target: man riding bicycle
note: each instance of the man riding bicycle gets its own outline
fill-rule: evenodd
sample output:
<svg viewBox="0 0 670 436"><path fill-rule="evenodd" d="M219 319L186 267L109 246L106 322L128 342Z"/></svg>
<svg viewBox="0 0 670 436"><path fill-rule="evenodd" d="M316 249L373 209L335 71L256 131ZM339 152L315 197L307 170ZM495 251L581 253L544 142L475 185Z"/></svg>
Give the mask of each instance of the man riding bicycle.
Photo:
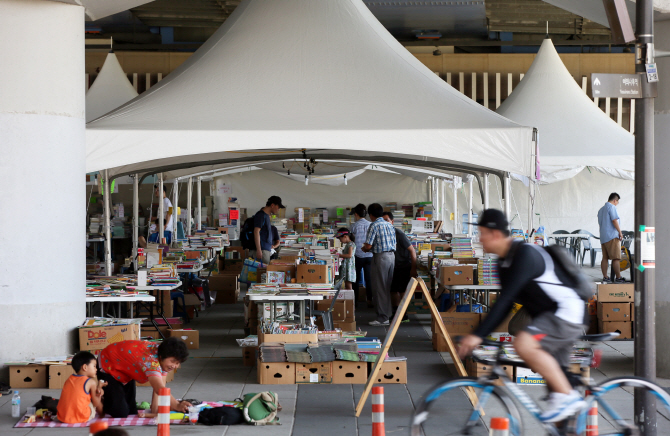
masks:
<svg viewBox="0 0 670 436"><path fill-rule="evenodd" d="M585 332L585 302L574 289L564 284L569 283L561 269L555 267L552 257L541 247L511 238L508 228L509 224L501 210L488 209L483 212L479 222L480 240L486 253L497 254L501 289L499 297L487 316L473 334L465 336L459 343L458 354L462 358L470 354L508 315L514 303L522 304L532 320L516 334L514 341L515 350L531 369L543 376L550 391L548 406L540 418L545 422L558 422L570 416L585 405L581 395L573 389L564 372L569 365L570 352L575 341Z"/></svg>

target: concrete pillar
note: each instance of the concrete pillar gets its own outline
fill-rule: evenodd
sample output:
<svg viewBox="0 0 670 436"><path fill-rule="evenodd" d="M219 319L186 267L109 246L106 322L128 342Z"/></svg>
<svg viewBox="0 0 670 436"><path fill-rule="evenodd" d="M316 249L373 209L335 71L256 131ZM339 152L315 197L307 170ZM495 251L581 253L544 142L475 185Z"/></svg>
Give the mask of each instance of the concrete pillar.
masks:
<svg viewBox="0 0 670 436"><path fill-rule="evenodd" d="M655 102L655 189L658 194L656 205L656 314L656 338L658 346L656 355L657 373L658 377L670 378L670 348L662 346L670 341L670 290L667 285L670 281L670 203L663 198L670 185L670 57L661 57L656 59L659 75L658 97ZM670 51L670 21L656 21L654 35L656 50Z"/></svg>
<svg viewBox="0 0 670 436"><path fill-rule="evenodd" d="M84 8L59 2L32 0L2 0L0 4L0 181L0 204L3 211L0 215L0 321L6 330L0 342L0 367L6 361L72 353L77 345L74 328L85 318L85 215L85 90L81 83L84 72Z"/></svg>

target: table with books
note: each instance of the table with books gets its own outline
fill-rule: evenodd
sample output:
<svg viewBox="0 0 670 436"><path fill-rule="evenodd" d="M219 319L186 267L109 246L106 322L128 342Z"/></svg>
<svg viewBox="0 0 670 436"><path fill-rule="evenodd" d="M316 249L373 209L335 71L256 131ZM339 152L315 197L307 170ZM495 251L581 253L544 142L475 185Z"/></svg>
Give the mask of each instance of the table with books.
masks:
<svg viewBox="0 0 670 436"><path fill-rule="evenodd" d="M274 316L277 302L291 302L298 301L300 305L299 308L299 323L305 325L305 314L306 302L310 302L310 313L313 308L313 302L322 300L329 294L332 289L331 285L288 284L277 285L271 284L256 284L251 287L247 293L249 300L258 304L266 303L270 303L270 320L274 322Z"/></svg>

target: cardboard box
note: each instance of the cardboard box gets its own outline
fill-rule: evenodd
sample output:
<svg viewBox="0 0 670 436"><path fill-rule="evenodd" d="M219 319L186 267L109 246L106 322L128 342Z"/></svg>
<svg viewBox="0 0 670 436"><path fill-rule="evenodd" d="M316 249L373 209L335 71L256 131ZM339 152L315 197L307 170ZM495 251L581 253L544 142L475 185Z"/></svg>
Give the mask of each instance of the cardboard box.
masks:
<svg viewBox="0 0 670 436"><path fill-rule="evenodd" d="M217 291L215 302L217 304L235 304L239 301L240 291L238 288L237 290Z"/></svg>
<svg viewBox="0 0 670 436"><path fill-rule="evenodd" d="M150 337L153 339L159 339L161 338L156 329L152 326L150 327L142 327L141 330L141 338ZM159 326L159 329L167 339L168 335L169 336L168 330L168 326Z"/></svg>
<svg viewBox="0 0 670 436"><path fill-rule="evenodd" d="M235 272L225 272L227 273L212 274L208 279L209 285L209 289L212 291L235 291L240 289L239 278L239 273Z"/></svg>
<svg viewBox="0 0 670 436"><path fill-rule="evenodd" d="M354 300L337 299L335 303L332 314L333 322L352 322L355 320L354 305ZM317 301L316 304L316 310L325 311L329 309L332 303L332 299Z"/></svg>
<svg viewBox="0 0 670 436"><path fill-rule="evenodd" d="M333 362L316 362L311 364L301 363L296 363L295 366L296 370L295 381L297 383L333 383L333 368L332 366Z"/></svg>
<svg viewBox="0 0 670 436"><path fill-rule="evenodd" d="M254 347L242 347L243 366L253 366L256 364L258 351L258 346Z"/></svg>
<svg viewBox="0 0 670 436"><path fill-rule="evenodd" d="M367 363L365 362L341 361L332 362L333 370L333 384L365 384L368 378Z"/></svg>
<svg viewBox="0 0 670 436"><path fill-rule="evenodd" d="M443 243L431 243L431 250L434 251L449 251L451 248L450 244L449 244L445 242Z"/></svg>
<svg viewBox="0 0 670 436"><path fill-rule="evenodd" d="M569 372L579 375L586 379L590 378L590 367L587 366L583 367L578 363L572 363L568 369Z"/></svg>
<svg viewBox="0 0 670 436"><path fill-rule="evenodd" d="M318 333L310 334L266 334L259 331L258 338L258 343L261 344L267 342L290 343L318 343Z"/></svg>
<svg viewBox="0 0 670 436"><path fill-rule="evenodd" d="M618 322L607 322L599 321L599 333L604 333L617 332L621 334L615 339L632 339L632 322L616 321Z"/></svg>
<svg viewBox="0 0 670 436"><path fill-rule="evenodd" d="M131 324L129 325L108 326L90 327L83 327L79 329L79 338L80 350L84 351L103 349L110 344L126 340L140 340L140 324Z"/></svg>
<svg viewBox="0 0 670 436"><path fill-rule="evenodd" d="M272 363L258 361L257 362L257 382L260 384L276 385L285 384L295 384L296 371L295 368L296 364L288 362Z"/></svg>
<svg viewBox="0 0 670 436"><path fill-rule="evenodd" d="M13 389L30 388L47 388L47 369L46 365L30 364L32 365L16 366L9 366L9 371L10 375L9 384Z"/></svg>
<svg viewBox="0 0 670 436"><path fill-rule="evenodd" d="M448 333L453 336L456 335L463 335L472 333L480 323L481 318L481 314L477 313L463 312L444 312L440 314ZM439 333L439 330L437 326L437 322L433 320L432 325L432 329L433 333Z"/></svg>
<svg viewBox="0 0 670 436"><path fill-rule="evenodd" d="M267 266L267 272L280 272L284 273L285 283L289 283L296 278L297 270L297 266L294 264L272 264Z"/></svg>
<svg viewBox="0 0 670 436"><path fill-rule="evenodd" d="M626 302L624 303L608 303L598 302L597 307L597 315L598 319L604 322L621 321L631 321L631 303Z"/></svg>
<svg viewBox="0 0 670 436"><path fill-rule="evenodd" d="M634 302L634 284L630 283L624 284L597 284L597 300L602 303L609 302L627 302L631 303Z"/></svg>
<svg viewBox="0 0 670 436"><path fill-rule="evenodd" d="M519 384L535 386L545 386L546 382L539 373L533 372L530 368L516 367L516 383Z"/></svg>
<svg viewBox="0 0 670 436"><path fill-rule="evenodd" d="M199 349L199 330L194 330L173 329L168 331L170 337L176 337L186 343L188 349Z"/></svg>
<svg viewBox="0 0 670 436"><path fill-rule="evenodd" d="M383 362L375 383L382 384L407 384L407 361L397 361L395 362Z"/></svg>
<svg viewBox="0 0 670 436"><path fill-rule="evenodd" d="M492 372L492 366L490 365L479 362L477 362L470 358L465 361L466 370L469 376L478 377L484 377L489 376ZM507 376L511 381L515 381L515 368L511 365L505 365L501 367L505 372ZM497 380L495 383L499 385L503 385L502 380Z"/></svg>
<svg viewBox="0 0 670 436"><path fill-rule="evenodd" d="M328 265L302 264L297 266L297 275L296 279L298 283L329 283Z"/></svg>
<svg viewBox="0 0 670 436"><path fill-rule="evenodd" d="M334 328L338 328L346 332L356 331L357 330L357 326L355 321L349 321L347 322L334 322Z"/></svg>
<svg viewBox="0 0 670 436"><path fill-rule="evenodd" d="M509 323L512 318L515 314L515 313L510 312L507 316L493 331L494 332L498 332L507 333L509 330ZM482 313L481 316L481 320L483 323L483 321L488 315L488 313Z"/></svg>
<svg viewBox="0 0 670 436"><path fill-rule="evenodd" d="M630 321L633 322L635 321L635 307L634 303L630 303L630 312L631 316Z"/></svg>
<svg viewBox="0 0 670 436"><path fill-rule="evenodd" d="M62 389L66 381L70 376L75 374L75 373L71 365L50 365L48 368L48 389Z"/></svg>
<svg viewBox="0 0 670 436"><path fill-rule="evenodd" d="M439 280L444 286L459 285L474 285L474 267L467 265L461 266L441 266L439 272Z"/></svg>

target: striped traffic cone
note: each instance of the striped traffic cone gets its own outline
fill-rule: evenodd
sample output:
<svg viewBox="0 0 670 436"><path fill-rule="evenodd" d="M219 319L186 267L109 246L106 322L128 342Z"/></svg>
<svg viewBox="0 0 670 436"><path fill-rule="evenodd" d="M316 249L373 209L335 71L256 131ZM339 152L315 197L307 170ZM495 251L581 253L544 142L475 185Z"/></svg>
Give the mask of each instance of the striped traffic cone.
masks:
<svg viewBox="0 0 670 436"><path fill-rule="evenodd" d="M372 387L372 436L385 436L384 411L384 387Z"/></svg>
<svg viewBox="0 0 670 436"><path fill-rule="evenodd" d="M587 420L585 436L599 436L598 423L598 407L595 401L592 406L589 410L587 416Z"/></svg>
<svg viewBox="0 0 670 436"><path fill-rule="evenodd" d="M159 392L158 402L157 431L157 436L170 436L170 388L161 388Z"/></svg>
<svg viewBox="0 0 670 436"><path fill-rule="evenodd" d="M489 436L509 436L509 419L502 417L492 417L490 423L490 429Z"/></svg>

